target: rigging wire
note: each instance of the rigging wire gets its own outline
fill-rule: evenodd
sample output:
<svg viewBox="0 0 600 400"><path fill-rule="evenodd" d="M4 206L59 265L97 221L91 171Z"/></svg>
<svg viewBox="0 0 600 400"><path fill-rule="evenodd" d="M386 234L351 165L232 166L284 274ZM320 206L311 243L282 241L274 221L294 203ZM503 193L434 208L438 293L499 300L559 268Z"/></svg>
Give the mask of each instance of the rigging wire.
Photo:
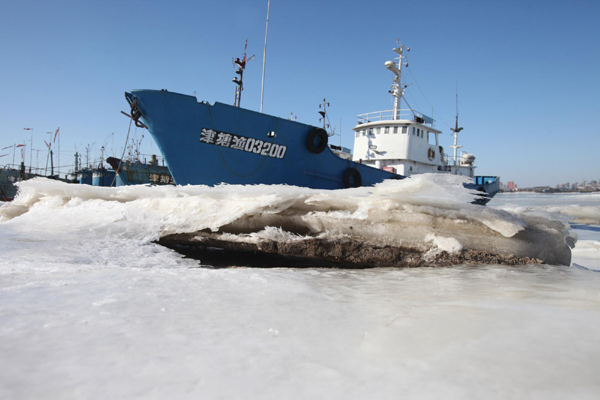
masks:
<svg viewBox="0 0 600 400"><path fill-rule="evenodd" d="M130 119L130 121L127 135L126 140L118 167L110 187L112 187L115 185L116 179L118 172L120 169L121 165L125 152L129 138L131 126L133 119Z"/></svg>
<svg viewBox="0 0 600 400"><path fill-rule="evenodd" d="M326 113L326 115L327 123L332 133L331 136L334 136L335 134L335 129L334 127L332 131L331 125L332 126L330 121L328 113ZM341 136L341 133L340 134Z"/></svg>
<svg viewBox="0 0 600 400"><path fill-rule="evenodd" d="M416 77L415 76L412 72L411 68L407 66L406 68L407 68L413 79L416 85L429 106L432 108L434 114L436 114L439 119L447 126L451 129L452 128L438 113L433 110L433 106L431 104L428 100L417 81Z"/></svg>
<svg viewBox="0 0 600 400"><path fill-rule="evenodd" d="M416 100L412 94L411 91L408 90L408 87L405 92L409 94L412 100L414 105L415 105L417 109L421 109L418 104Z"/></svg>

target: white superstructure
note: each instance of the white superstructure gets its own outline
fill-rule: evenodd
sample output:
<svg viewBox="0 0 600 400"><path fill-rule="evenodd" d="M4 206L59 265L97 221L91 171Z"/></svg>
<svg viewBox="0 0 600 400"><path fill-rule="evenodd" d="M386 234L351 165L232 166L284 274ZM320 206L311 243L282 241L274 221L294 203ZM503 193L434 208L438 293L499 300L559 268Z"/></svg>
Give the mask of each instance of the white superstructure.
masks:
<svg viewBox="0 0 600 400"><path fill-rule="evenodd" d="M387 61L384 66L394 74L393 83L389 92L394 98L394 109L358 115L358 125L353 128L355 137L354 144L353 161L358 162L406 176L422 173L442 172L474 177L474 155L464 153L459 157L456 149L463 147L457 145L457 135L461 128L452 129L455 133L454 152L454 157L448 158L439 142L440 131L434 128L434 120L412 109L404 97L406 85L401 83L401 71L403 66L407 66L403 52L411 49L398 43L398 47L392 49L398 54L397 63L393 61ZM401 109L402 99L406 104L408 109Z"/></svg>

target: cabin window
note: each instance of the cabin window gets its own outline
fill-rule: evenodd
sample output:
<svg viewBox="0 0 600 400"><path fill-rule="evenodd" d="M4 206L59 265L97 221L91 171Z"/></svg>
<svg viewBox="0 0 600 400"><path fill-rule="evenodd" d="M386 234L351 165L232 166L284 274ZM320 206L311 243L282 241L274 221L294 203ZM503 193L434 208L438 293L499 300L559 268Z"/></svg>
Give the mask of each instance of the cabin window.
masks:
<svg viewBox="0 0 600 400"><path fill-rule="evenodd" d="M387 126L384 128L384 133L387 134L389 134L389 128L391 127Z"/></svg>
<svg viewBox="0 0 600 400"><path fill-rule="evenodd" d="M429 144L434 145L436 145L435 134L434 134L431 132L427 132L428 138L428 140Z"/></svg>
<svg viewBox="0 0 600 400"><path fill-rule="evenodd" d="M416 131L415 127L413 125L412 130L412 135L415 135Z"/></svg>
<svg viewBox="0 0 600 400"><path fill-rule="evenodd" d="M398 133L398 128L399 127L395 126L393 128L393 133L396 134Z"/></svg>
<svg viewBox="0 0 600 400"><path fill-rule="evenodd" d="M367 134L367 130L362 130L364 131L361 131L363 136L366 136Z"/></svg>
<svg viewBox="0 0 600 400"><path fill-rule="evenodd" d="M380 127L376 127L375 130L375 134L379 134L380 132Z"/></svg>
<svg viewBox="0 0 600 400"><path fill-rule="evenodd" d="M368 133L369 135L373 135L373 128L369 128Z"/></svg>
<svg viewBox="0 0 600 400"><path fill-rule="evenodd" d="M359 137L360 133L360 131L356 131L355 137Z"/></svg>
<svg viewBox="0 0 600 400"><path fill-rule="evenodd" d="M408 133L408 126L402 126L402 133L404 134Z"/></svg>

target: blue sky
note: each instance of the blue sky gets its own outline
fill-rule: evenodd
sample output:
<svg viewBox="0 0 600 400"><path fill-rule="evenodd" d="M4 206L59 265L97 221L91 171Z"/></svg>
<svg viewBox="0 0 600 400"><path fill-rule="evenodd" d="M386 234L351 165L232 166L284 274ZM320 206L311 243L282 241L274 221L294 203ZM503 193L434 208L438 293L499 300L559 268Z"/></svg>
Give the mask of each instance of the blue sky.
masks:
<svg viewBox="0 0 600 400"><path fill-rule="evenodd" d="M342 144L350 148L357 114L391 108L391 73L384 68L384 62L393 58L396 37L411 48L404 77L409 86L407 96L412 106L429 115L432 105L446 150L452 141L448 124L454 124L456 84L459 89L460 125L465 128L458 137L465 150L476 155L477 174L500 175L503 181L516 181L520 187L600 179L600 128L597 120L600 113L600 1L590 1L369 1L271 1L264 106L266 113L288 118L291 112L302 122L318 125L318 104L327 97L331 122L342 135ZM0 148L30 139L26 126L34 129L34 150L45 150L46 132L61 128L61 165L71 164L74 152L91 146L97 154L104 143L110 154L118 157L127 133L128 121L119 111L128 109L123 93L132 89L160 89L196 95L199 100L233 103L234 92L232 58L241 56L248 38L248 55L257 55L247 66L241 106L259 111L267 0L172 1L29 1L3 2L0 17L0 77ZM158 151L146 131L142 149L147 155ZM12 162L12 157L3 157L0 163ZM45 165L45 151L40 151L40 159ZM145 132L137 130L137 140Z"/></svg>

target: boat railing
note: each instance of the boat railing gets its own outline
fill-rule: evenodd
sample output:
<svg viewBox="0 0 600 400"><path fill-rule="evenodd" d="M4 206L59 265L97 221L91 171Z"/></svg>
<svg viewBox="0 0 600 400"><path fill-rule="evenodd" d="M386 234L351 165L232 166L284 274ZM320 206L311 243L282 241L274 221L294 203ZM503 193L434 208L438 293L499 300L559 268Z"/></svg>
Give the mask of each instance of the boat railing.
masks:
<svg viewBox="0 0 600 400"><path fill-rule="evenodd" d="M470 166L470 164L467 164L462 161L462 156L460 155L456 157L453 156L453 155L445 153L446 161L446 163L451 166L458 166L463 167Z"/></svg>
<svg viewBox="0 0 600 400"><path fill-rule="evenodd" d="M16 166L18 165L10 164L5 164L3 168L1 169L10 170L19 170L20 167Z"/></svg>
<svg viewBox="0 0 600 400"><path fill-rule="evenodd" d="M366 124L371 122L382 121L405 120L409 120L432 125L436 121L431 118L417 111L409 109L404 109L398 110L394 113L394 110L388 110L372 112L357 115L358 124Z"/></svg>
<svg viewBox="0 0 600 400"><path fill-rule="evenodd" d="M46 167L31 167L28 165L24 165L24 169L22 171L22 166L19 164L15 164L9 163L4 166L3 169L11 171L19 172L24 171L25 175L29 176L33 175L42 177L51 175L52 169L50 166ZM62 169L67 169L70 171L67 173L71 173L73 165L64 165L59 167ZM59 166L54 166L54 171L56 176Z"/></svg>

